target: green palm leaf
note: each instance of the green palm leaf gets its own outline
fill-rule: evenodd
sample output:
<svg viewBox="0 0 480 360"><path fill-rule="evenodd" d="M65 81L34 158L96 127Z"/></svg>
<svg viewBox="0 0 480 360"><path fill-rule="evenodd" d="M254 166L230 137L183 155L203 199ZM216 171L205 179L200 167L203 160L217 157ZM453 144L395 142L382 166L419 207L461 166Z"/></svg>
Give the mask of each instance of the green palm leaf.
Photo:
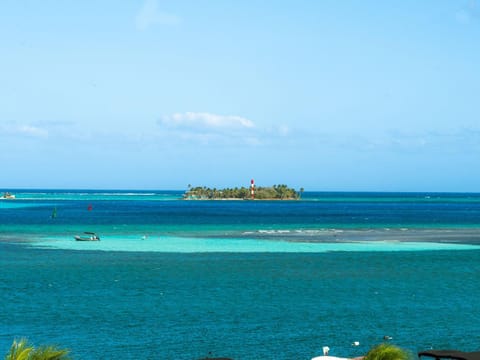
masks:
<svg viewBox="0 0 480 360"><path fill-rule="evenodd" d="M58 347L49 345L50 346L42 346L36 349L28 343L27 339L23 338L20 341L14 340L10 350L5 357L5 360L67 360L70 358L68 356L69 350L65 349L59 349Z"/></svg>
<svg viewBox="0 0 480 360"><path fill-rule="evenodd" d="M10 350L5 357L5 360L28 360L31 353L34 349L33 347L29 345L27 339L23 338L18 341L14 340Z"/></svg>
<svg viewBox="0 0 480 360"><path fill-rule="evenodd" d="M67 360L68 358L67 356L69 352L67 349L58 349L57 347L53 346L42 346L33 351L29 360Z"/></svg>

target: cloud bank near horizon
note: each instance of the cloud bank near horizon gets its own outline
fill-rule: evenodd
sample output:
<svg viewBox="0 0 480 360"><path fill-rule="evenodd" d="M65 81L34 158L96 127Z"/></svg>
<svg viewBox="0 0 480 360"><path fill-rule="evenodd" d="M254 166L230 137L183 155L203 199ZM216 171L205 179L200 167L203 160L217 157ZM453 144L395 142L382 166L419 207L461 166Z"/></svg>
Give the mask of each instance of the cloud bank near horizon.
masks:
<svg viewBox="0 0 480 360"><path fill-rule="evenodd" d="M163 134L169 139L175 139L179 141L195 142L204 145L231 145L238 144L259 145L260 141L258 137L256 125L253 121L244 117L236 115L222 115L206 112L187 112L183 113L175 113L163 116L156 122Z"/></svg>
<svg viewBox="0 0 480 360"><path fill-rule="evenodd" d="M184 113L175 113L171 115L163 116L159 121L160 124L170 127L179 128L193 128L197 129L220 130L245 129L250 129L255 127L254 122L244 117L233 115L221 115L205 112L186 112Z"/></svg>
<svg viewBox="0 0 480 360"><path fill-rule="evenodd" d="M253 146L257 146L271 144L279 138L285 139L290 136L291 130L287 125L283 124L266 127L259 126L253 120L237 115L223 115L206 112L186 112L184 113L175 113L163 116L157 121L157 125L162 129L163 133L181 140L192 140L197 141L202 144L208 144L212 145L217 144L232 145L239 144Z"/></svg>
<svg viewBox="0 0 480 360"><path fill-rule="evenodd" d="M0 125L0 134L8 136L24 136L36 138L46 138L49 136L49 132L47 129L32 125L28 124L12 124L8 125Z"/></svg>

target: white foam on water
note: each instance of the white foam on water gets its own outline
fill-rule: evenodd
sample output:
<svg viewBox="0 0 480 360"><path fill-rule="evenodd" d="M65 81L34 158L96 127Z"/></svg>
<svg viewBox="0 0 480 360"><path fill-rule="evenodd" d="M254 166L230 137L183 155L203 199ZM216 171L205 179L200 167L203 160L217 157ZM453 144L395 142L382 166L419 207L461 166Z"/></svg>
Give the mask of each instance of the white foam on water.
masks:
<svg viewBox="0 0 480 360"><path fill-rule="evenodd" d="M342 243L291 242L275 240L220 238L197 238L166 236L151 236L144 238L141 234L137 236L124 236L120 235L102 236L100 241L76 241L72 238L62 237L51 237L32 242L31 246L36 247L74 250L87 250L145 252L190 253L221 252L244 253L262 252L285 253L320 253L338 251L355 252L388 251L418 251L441 250L480 250L480 245L426 242L379 241Z"/></svg>

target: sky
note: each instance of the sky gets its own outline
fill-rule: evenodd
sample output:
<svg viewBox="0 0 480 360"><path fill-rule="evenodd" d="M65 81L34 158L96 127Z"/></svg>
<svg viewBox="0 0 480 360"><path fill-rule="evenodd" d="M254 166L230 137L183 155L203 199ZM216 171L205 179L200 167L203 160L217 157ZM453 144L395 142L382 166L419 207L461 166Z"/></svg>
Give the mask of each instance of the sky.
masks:
<svg viewBox="0 0 480 360"><path fill-rule="evenodd" d="M258 186L284 184L309 191L422 191L480 192L480 0L373 1L287 0L142 0L120 1L3 0L0 5L0 189L36 188L125 189L186 189L188 184L215 187L249 186L252 177Z"/></svg>

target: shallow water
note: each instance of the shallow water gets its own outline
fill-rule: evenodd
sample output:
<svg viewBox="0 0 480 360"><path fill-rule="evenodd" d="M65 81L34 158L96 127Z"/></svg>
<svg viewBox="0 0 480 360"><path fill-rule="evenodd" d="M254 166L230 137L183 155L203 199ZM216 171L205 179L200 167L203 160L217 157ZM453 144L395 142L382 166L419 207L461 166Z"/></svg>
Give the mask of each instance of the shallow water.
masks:
<svg viewBox="0 0 480 360"><path fill-rule="evenodd" d="M73 241L68 237L47 238L29 244L35 247L77 250L122 251L151 252L186 253L221 252L246 253L272 252L283 253L317 253L337 251L362 252L377 251L417 251L440 250L480 250L480 245L474 244L424 242L378 241L334 242L329 243L321 242L300 242L239 238L195 238L164 236L160 237L145 237L129 236L102 237L101 241Z"/></svg>
<svg viewBox="0 0 480 360"><path fill-rule="evenodd" d="M477 334L480 323L479 287L480 263L479 237L480 198L473 194L319 194L304 194L308 198L299 202L186 202L169 199L159 200L162 195L94 193L67 195L56 192L45 197L37 190L35 198L0 203L0 351L6 352L14 337L26 336L36 344L52 343L71 348L75 359L198 359L209 354L237 359L308 359L321 354L322 346L328 345L332 356L360 356L388 335L393 337L392 342L414 352L431 348L454 348L469 351L478 350ZM102 237L101 242L75 242L72 235L94 230ZM157 200L144 200L147 195ZM53 207L57 216L51 217Z"/></svg>

